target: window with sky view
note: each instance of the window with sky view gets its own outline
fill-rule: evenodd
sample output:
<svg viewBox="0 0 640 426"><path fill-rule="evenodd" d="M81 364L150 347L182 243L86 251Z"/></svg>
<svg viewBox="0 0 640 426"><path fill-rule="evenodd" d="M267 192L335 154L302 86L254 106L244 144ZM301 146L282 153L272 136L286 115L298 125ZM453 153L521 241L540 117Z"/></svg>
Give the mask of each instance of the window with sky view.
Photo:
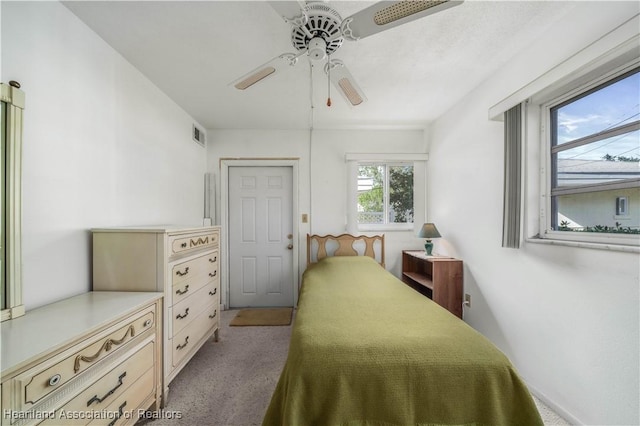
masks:
<svg viewBox="0 0 640 426"><path fill-rule="evenodd" d="M640 233L640 72L637 68L551 108L551 186L552 230L620 233Z"/></svg>

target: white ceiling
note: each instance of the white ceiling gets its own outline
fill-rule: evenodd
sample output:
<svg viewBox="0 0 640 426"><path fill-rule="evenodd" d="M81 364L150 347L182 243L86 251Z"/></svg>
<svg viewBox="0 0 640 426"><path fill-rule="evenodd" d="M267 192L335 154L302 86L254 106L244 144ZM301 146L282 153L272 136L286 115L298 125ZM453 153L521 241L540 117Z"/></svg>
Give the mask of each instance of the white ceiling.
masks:
<svg viewBox="0 0 640 426"><path fill-rule="evenodd" d="M290 28L265 1L78 1L64 2L67 7L202 125L210 129L305 129L312 125L316 128L421 128L447 110L520 50L531 43L551 25L575 7L575 2L537 1L467 1L461 5L355 42L345 41L332 58L343 60L369 100L358 107L349 107L336 91L332 89L332 107L326 107L327 79L321 66L312 67L306 57L285 72L270 77L244 91L233 88L229 83L282 53L295 51L290 40ZM334 1L329 2L344 18L374 2Z"/></svg>

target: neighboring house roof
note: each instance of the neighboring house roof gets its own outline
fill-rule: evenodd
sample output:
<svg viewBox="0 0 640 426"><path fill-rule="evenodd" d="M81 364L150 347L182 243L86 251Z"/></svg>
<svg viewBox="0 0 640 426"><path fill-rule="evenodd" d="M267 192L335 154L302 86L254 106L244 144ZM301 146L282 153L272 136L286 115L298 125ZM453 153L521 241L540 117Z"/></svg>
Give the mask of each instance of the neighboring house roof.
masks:
<svg viewBox="0 0 640 426"><path fill-rule="evenodd" d="M557 166L558 186L593 184L602 183L619 180L640 178L640 162L611 161L599 160L559 159Z"/></svg>

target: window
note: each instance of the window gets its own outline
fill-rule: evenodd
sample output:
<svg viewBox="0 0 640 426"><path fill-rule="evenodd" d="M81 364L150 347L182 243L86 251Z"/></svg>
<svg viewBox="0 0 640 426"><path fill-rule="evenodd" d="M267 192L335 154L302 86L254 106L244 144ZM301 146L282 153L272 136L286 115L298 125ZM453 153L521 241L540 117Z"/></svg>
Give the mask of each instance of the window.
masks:
<svg viewBox="0 0 640 426"><path fill-rule="evenodd" d="M628 197L617 197L616 202L616 215L619 216L628 216L627 209L628 201Z"/></svg>
<svg viewBox="0 0 640 426"><path fill-rule="evenodd" d="M346 231L355 234L360 232L405 231L418 232L414 225L426 222L426 164L429 156L424 153L345 153L347 169L347 192Z"/></svg>
<svg viewBox="0 0 640 426"><path fill-rule="evenodd" d="M358 225L385 224L413 224L414 212L414 172L412 163L404 163L388 164L362 164L358 165L357 216Z"/></svg>
<svg viewBox="0 0 640 426"><path fill-rule="evenodd" d="M546 105L548 131L546 135L547 155L544 166L548 169L546 207L546 237L583 241L638 245L640 230L640 106L639 102L640 84L640 68L628 69L623 72L609 76L606 81L593 82Z"/></svg>

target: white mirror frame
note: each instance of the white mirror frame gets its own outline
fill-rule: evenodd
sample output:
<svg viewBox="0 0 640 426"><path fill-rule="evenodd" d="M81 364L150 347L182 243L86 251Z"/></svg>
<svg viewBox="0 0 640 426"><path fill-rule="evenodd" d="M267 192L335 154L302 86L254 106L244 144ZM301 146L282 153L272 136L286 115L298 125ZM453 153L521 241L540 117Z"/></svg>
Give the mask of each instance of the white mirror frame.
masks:
<svg viewBox="0 0 640 426"><path fill-rule="evenodd" d="M0 100L6 104L6 128L6 179L5 186L6 196L4 210L7 231L5 236L6 240L5 251L5 305L1 312L1 321L9 320L24 315L25 311L23 302L22 279L21 221L21 212L22 208L21 197L23 114L25 99L24 92L12 86L0 83Z"/></svg>

